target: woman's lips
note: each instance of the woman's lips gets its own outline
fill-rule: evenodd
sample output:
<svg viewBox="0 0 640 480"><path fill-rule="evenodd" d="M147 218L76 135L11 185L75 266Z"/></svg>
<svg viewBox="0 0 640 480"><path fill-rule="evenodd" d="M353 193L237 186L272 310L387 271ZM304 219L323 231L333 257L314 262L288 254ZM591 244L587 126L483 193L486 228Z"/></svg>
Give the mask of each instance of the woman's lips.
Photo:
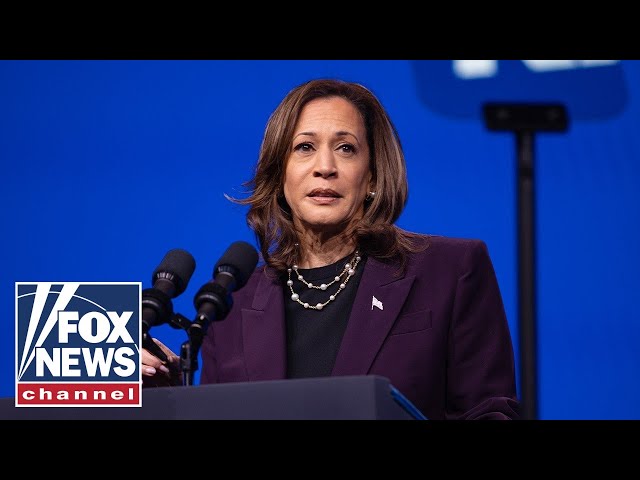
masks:
<svg viewBox="0 0 640 480"><path fill-rule="evenodd" d="M307 195L315 204L322 205L328 205L337 202L341 197L338 193L331 189L314 189Z"/></svg>
<svg viewBox="0 0 640 480"><path fill-rule="evenodd" d="M309 196L310 199L315 203L321 205L328 205L336 202L339 201L340 197L330 196Z"/></svg>

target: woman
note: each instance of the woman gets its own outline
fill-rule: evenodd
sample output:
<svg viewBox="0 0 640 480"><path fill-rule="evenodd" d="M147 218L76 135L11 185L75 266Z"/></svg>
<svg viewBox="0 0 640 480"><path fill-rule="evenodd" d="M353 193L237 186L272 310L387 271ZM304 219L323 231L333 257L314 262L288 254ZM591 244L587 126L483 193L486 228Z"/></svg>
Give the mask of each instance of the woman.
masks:
<svg viewBox="0 0 640 480"><path fill-rule="evenodd" d="M246 220L256 234L266 264L258 268L243 288L234 293L234 306L226 320L212 323L203 343L201 384L336 375L379 375L387 378L430 419L518 419L513 348L498 283L484 242L408 233L394 225L405 205L408 192L404 156L398 135L383 106L369 90L358 84L332 80L314 80L298 86L286 96L268 120L254 178L248 183L249 197L233 201L250 206ZM168 367L145 351L143 358L145 381L172 378ZM165 348L170 356L169 366L179 364L176 356Z"/></svg>

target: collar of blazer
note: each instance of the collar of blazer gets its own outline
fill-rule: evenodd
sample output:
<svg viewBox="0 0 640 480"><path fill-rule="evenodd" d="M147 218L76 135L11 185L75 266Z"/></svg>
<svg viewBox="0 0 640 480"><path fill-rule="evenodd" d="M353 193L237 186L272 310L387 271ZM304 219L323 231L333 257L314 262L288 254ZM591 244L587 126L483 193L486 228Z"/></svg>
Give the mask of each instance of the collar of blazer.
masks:
<svg viewBox="0 0 640 480"><path fill-rule="evenodd" d="M403 306L415 279L415 275L394 275L397 267L395 264L385 264L371 257L367 261L356 295L347 327L337 356L332 375L362 375L367 374L376 355L393 325ZM259 282L250 308L243 308L241 312L243 341L247 371L250 381L261 380L283 379L286 375L286 332L284 314L284 297L283 286L276 275L267 267ZM374 298L383 305L383 309L374 308Z"/></svg>

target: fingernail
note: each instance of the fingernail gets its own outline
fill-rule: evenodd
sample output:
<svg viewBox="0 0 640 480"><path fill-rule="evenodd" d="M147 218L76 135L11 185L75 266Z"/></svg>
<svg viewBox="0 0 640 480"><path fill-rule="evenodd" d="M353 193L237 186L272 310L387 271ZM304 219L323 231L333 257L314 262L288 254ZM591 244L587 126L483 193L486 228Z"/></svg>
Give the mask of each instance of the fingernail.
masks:
<svg viewBox="0 0 640 480"><path fill-rule="evenodd" d="M146 367L145 370L146 373L150 375L154 375L156 373L156 369L153 367Z"/></svg>
<svg viewBox="0 0 640 480"><path fill-rule="evenodd" d="M160 370L165 373L170 373L169 367L168 369L165 365L161 365L160 367L159 365L159 370Z"/></svg>

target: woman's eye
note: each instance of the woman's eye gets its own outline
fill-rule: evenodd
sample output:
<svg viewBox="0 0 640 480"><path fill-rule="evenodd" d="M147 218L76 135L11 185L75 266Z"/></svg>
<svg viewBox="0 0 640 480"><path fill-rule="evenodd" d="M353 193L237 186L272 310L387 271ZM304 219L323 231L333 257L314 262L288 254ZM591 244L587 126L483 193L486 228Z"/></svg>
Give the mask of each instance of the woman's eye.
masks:
<svg viewBox="0 0 640 480"><path fill-rule="evenodd" d="M349 144L344 144L340 146L340 148L341 150L346 153L351 153L355 151L355 149L353 145Z"/></svg>
<svg viewBox="0 0 640 480"><path fill-rule="evenodd" d="M296 151L308 152L312 150L312 148L311 144L307 143L302 143L298 145L295 148Z"/></svg>

